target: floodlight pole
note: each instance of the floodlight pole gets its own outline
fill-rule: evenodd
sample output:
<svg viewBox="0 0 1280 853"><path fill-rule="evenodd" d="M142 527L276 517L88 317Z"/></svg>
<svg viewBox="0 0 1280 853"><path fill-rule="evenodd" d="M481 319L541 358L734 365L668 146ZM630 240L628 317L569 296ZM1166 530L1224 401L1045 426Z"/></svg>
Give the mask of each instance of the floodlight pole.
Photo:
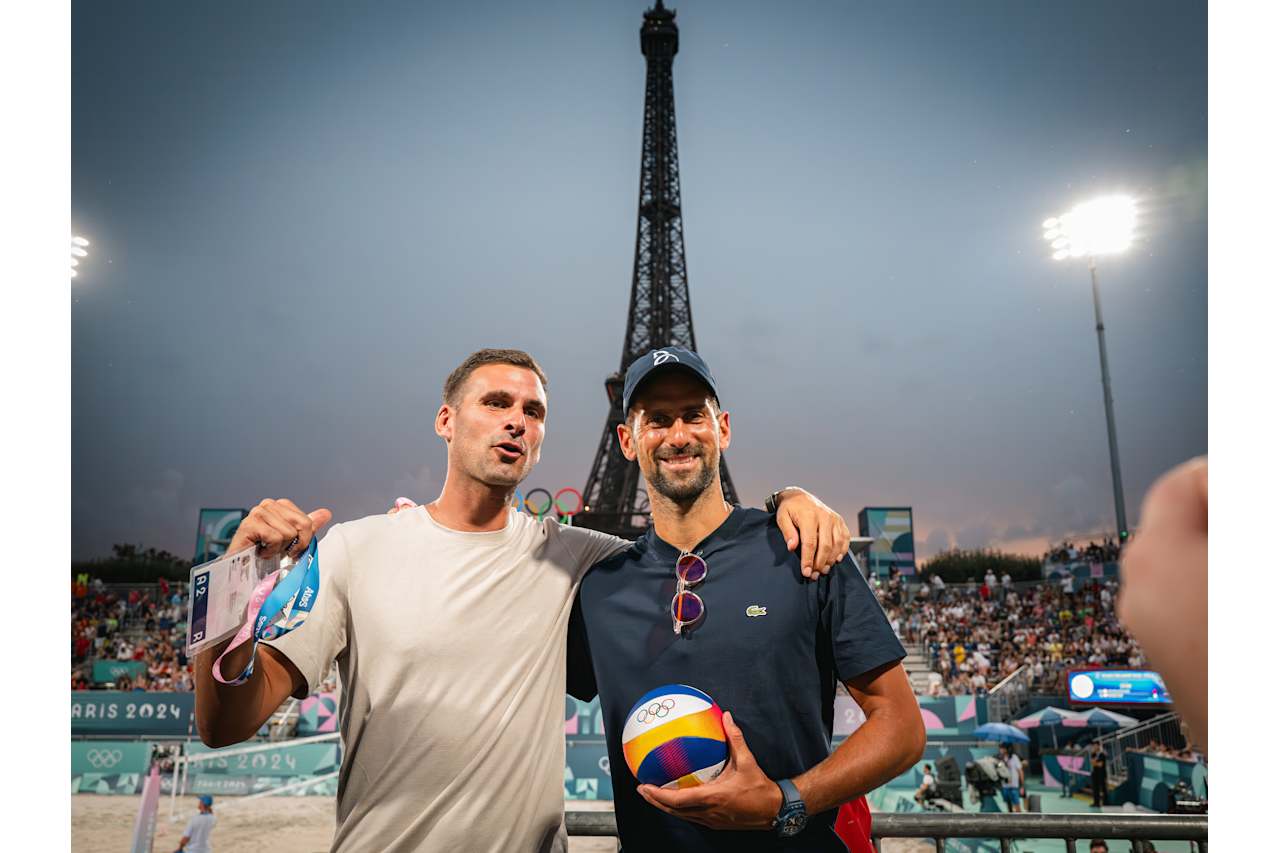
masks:
<svg viewBox="0 0 1280 853"><path fill-rule="evenodd" d="M1095 261L1092 254L1089 258L1089 268L1091 276L1093 300L1095 311L1107 427L1118 541L1123 542L1127 537L1128 532L1124 496L1119 461L1111 386L1105 340L1104 328Z"/></svg>

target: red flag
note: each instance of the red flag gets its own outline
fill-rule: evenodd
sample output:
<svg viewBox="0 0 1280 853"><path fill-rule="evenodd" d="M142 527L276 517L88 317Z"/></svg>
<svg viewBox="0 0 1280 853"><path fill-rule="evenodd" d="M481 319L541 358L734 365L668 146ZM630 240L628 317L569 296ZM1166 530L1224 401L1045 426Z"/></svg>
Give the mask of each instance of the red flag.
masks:
<svg viewBox="0 0 1280 853"><path fill-rule="evenodd" d="M836 832L851 853L875 853L875 849L871 841L871 813L865 795L853 801L842 804L838 812L834 827Z"/></svg>

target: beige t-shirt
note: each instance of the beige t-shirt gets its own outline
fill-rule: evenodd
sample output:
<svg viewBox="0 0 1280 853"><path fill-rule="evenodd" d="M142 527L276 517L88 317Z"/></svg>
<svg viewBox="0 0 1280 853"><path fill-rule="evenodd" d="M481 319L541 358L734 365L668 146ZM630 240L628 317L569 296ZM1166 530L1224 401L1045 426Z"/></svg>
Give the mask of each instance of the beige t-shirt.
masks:
<svg viewBox="0 0 1280 853"><path fill-rule="evenodd" d="M504 530L482 533L455 532L437 523L423 506L395 514L374 516L334 526L319 544L321 583L318 600L305 625L270 644L290 658L314 691L336 658L342 685L339 715L344 752L339 777L334 851L558 851L568 849L563 824L565 637L574 596L585 569L628 546L623 539L511 511Z"/></svg>

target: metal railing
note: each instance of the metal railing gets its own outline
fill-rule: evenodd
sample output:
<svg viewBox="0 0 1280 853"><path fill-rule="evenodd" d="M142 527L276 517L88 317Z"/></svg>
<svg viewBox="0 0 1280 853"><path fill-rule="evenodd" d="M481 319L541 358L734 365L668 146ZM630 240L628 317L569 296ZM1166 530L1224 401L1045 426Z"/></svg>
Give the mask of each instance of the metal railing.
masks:
<svg viewBox="0 0 1280 853"><path fill-rule="evenodd" d="M288 703L275 711L269 719L268 724L268 741L281 741L292 737L302 714L300 710L301 701L296 698L291 697Z"/></svg>
<svg viewBox="0 0 1280 853"><path fill-rule="evenodd" d="M1176 712L1170 712L1150 719L1141 724L1098 737L1092 742L1101 744L1106 757L1108 774L1111 779L1120 781L1128 777L1125 753L1129 750L1142 750L1154 739L1160 744L1178 750L1185 748L1186 741L1181 728L1181 721Z"/></svg>
<svg viewBox="0 0 1280 853"><path fill-rule="evenodd" d="M1077 853L1077 841L1095 838L1121 839L1139 843L1171 840L1190 841L1199 853L1207 853L1208 817L1201 815L1074 814L928 814L872 813L871 837L877 850L884 838L915 838L934 839L937 853L943 853L947 839L997 839L1002 853L1012 850L1011 841L1018 839L1057 839L1064 841L1066 853ZM613 811L567 811L565 817L568 834L575 836L616 836L618 831Z"/></svg>
<svg viewBox="0 0 1280 853"><path fill-rule="evenodd" d="M1033 676L1031 668L1024 664L1000 682L988 692L987 699L988 722L1005 722L1014 717L1028 702L1032 688Z"/></svg>
<svg viewBox="0 0 1280 853"><path fill-rule="evenodd" d="M1022 814L916 814L872 813L872 839L876 849L880 851L880 840L886 838L934 838L937 853L943 853L947 839L994 839L999 841L1001 853L1009 853L1014 839L1058 839L1064 841L1066 853L1076 853L1078 839L1087 843L1092 838L1122 839L1137 842L1172 840L1191 841L1198 853L1207 852L1208 820L1204 815Z"/></svg>
<svg viewBox="0 0 1280 853"><path fill-rule="evenodd" d="M998 583L991 591L993 595L1004 596L1010 589L1020 594L1046 586L1060 586L1062 578L1058 577L1013 581L1007 585ZM972 583L965 581L945 583L941 593L947 594L953 593L965 596L977 596L984 579L976 578ZM913 580L903 585L904 593L909 596L908 601L913 600L917 597L921 587L929 586L929 597L934 603L938 603L939 590L931 583L924 583ZM1082 586L1097 581L1104 583L1115 580L1115 576L1095 578L1075 578ZM1079 587L1073 591L1080 592Z"/></svg>

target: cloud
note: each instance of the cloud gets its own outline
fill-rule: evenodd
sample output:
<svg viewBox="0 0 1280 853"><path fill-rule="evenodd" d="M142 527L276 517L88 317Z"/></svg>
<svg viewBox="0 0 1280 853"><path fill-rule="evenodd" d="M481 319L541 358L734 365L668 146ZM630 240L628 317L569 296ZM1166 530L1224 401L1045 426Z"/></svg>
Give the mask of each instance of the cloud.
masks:
<svg viewBox="0 0 1280 853"><path fill-rule="evenodd" d="M1161 195L1154 200L1157 205L1169 206L1186 221L1191 222L1203 221L1207 212L1207 160L1200 159L1173 167L1166 176Z"/></svg>
<svg viewBox="0 0 1280 853"><path fill-rule="evenodd" d="M1054 525L1046 523L1044 519L1037 517L1021 523L1015 523L1008 526L999 538L1006 540L1014 540L1041 537L1048 535L1056 529Z"/></svg>
<svg viewBox="0 0 1280 853"><path fill-rule="evenodd" d="M1038 535L1025 526L1018 524L1007 526L1000 538L1003 540L1016 540L1028 538Z"/></svg>
<svg viewBox="0 0 1280 853"><path fill-rule="evenodd" d="M989 547L996 537L996 530L988 522L979 522L962 528L956 532L955 537L956 547L963 549L979 549Z"/></svg>
<svg viewBox="0 0 1280 853"><path fill-rule="evenodd" d="M156 482L131 486L124 504L127 510L138 523L130 526L142 527L149 523L162 523L174 521L181 517L183 511L180 503L185 483L185 476L174 468L168 468L161 472Z"/></svg>
<svg viewBox="0 0 1280 853"><path fill-rule="evenodd" d="M421 465L416 469L396 479L392 484L388 498L388 507L390 500L400 496L408 497L419 503L425 503L432 500L437 496L442 484L428 465Z"/></svg>
<svg viewBox="0 0 1280 853"><path fill-rule="evenodd" d="M387 485L370 490L367 486L361 490L357 499L339 503L335 510L338 521L386 512L398 497L406 497L419 504L425 504L437 498L443 483L433 472L431 466L424 464L399 475Z"/></svg>
<svg viewBox="0 0 1280 853"><path fill-rule="evenodd" d="M1055 537L1076 532L1086 532L1094 530L1103 524L1105 508L1099 501L1099 497L1079 474L1071 474L1052 487L1048 497L1048 516L1050 521L1043 532Z"/></svg>
<svg viewBox="0 0 1280 853"><path fill-rule="evenodd" d="M951 548L952 538L948 530L940 527L933 527L919 549L921 558L928 558L936 555Z"/></svg>

